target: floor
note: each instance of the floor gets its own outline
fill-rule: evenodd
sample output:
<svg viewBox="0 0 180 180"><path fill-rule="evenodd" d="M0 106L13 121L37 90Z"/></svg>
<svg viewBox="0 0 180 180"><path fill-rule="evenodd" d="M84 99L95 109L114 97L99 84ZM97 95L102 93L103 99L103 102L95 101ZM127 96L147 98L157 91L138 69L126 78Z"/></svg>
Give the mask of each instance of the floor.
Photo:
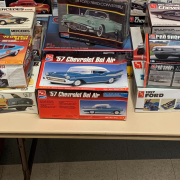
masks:
<svg viewBox="0 0 180 180"><path fill-rule="evenodd" d="M180 180L180 142L166 141L136 141L114 140L76 140L68 139L70 140L58 139L39 139L32 174L32 180ZM16 139L6 139L1 157L0 158L0 180L23 180L22 170L20 163L19 154L16 142ZM31 139L27 139L25 143L28 150L31 143Z"/></svg>

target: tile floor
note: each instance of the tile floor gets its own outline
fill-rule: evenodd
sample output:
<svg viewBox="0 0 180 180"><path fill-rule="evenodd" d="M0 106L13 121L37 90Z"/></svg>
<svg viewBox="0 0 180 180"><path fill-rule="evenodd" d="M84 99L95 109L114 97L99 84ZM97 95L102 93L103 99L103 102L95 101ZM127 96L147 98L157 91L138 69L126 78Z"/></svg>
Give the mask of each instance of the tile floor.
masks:
<svg viewBox="0 0 180 180"><path fill-rule="evenodd" d="M42 163L34 164L32 173L31 180L180 180L180 160L168 159L156 159L152 160L128 160L98 161L76 162L52 163ZM0 165L0 180L23 180L23 177L21 169L21 165Z"/></svg>

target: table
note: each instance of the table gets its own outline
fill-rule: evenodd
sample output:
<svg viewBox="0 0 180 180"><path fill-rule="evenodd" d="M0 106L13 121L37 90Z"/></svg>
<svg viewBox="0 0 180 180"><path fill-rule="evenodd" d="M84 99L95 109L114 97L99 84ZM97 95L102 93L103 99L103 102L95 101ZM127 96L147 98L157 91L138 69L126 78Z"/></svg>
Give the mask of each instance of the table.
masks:
<svg viewBox="0 0 180 180"><path fill-rule="evenodd" d="M40 119L38 115L36 114L15 113L11 114L0 114L0 138L17 138L19 147L22 164L23 171L25 180L30 180L30 176L32 168L37 142L37 138L56 138L91 139L118 139L151 140L180 140L180 112L164 113L135 113L134 110L132 98L130 92L128 102L128 112L127 121L109 120L89 120L49 119ZM33 138L29 159L27 158L24 143L23 138Z"/></svg>

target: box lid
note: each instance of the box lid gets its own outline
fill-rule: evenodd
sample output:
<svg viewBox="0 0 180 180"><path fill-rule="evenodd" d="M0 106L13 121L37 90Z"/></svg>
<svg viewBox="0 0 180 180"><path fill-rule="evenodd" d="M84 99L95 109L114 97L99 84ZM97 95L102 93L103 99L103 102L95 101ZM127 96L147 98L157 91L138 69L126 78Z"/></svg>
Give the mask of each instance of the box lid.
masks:
<svg viewBox="0 0 180 180"><path fill-rule="evenodd" d="M32 46L32 40L30 36L11 36L5 35L7 36L0 36L0 64L23 64L25 59L27 59L28 58L30 53L31 53L29 49L27 48Z"/></svg>
<svg viewBox="0 0 180 180"><path fill-rule="evenodd" d="M86 50L91 51L132 51L132 49L131 36L129 35L123 49L118 49L110 47L98 45L89 44L84 42L66 39L67 38L60 38L59 36L59 32L58 17L56 16L51 16L50 18L49 16L48 27L46 33L46 35L43 46L43 51L88 51Z"/></svg>

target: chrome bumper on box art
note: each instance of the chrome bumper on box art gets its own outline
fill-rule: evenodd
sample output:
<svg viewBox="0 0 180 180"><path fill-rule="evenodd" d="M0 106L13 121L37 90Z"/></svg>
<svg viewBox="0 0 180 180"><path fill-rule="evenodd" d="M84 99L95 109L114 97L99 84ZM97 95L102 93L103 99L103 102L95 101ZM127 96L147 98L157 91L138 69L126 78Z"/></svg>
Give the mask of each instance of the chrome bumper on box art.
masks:
<svg viewBox="0 0 180 180"><path fill-rule="evenodd" d="M69 81L68 79L60 78L55 77L47 76L46 79L47 80L51 82L65 84L71 84L75 81Z"/></svg>
<svg viewBox="0 0 180 180"><path fill-rule="evenodd" d="M180 50L179 52L177 51L151 51L155 54L161 55L161 54L163 55L167 55L172 56L170 55L174 56L172 55L178 55L179 57L180 53Z"/></svg>

